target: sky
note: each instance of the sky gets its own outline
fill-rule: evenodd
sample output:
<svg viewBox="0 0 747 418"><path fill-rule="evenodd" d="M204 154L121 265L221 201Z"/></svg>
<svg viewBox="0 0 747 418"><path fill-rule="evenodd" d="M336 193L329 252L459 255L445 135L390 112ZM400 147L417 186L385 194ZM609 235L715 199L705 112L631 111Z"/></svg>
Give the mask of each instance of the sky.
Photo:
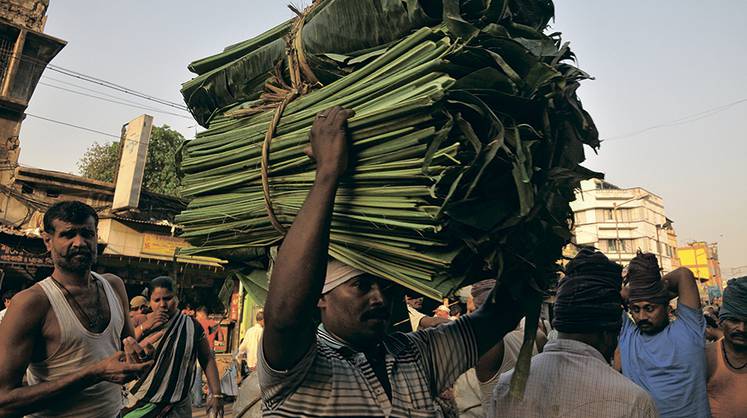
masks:
<svg viewBox="0 0 747 418"><path fill-rule="evenodd" d="M596 78L584 83L578 92L586 110L592 114L604 142L596 155L588 149L586 167L605 173L608 181L621 187L642 187L664 199L667 216L673 220L681 244L696 240L719 243L722 272L729 278L743 265L742 275L747 274L747 178L744 161L747 155L747 135L742 125L747 118L747 55L743 41L747 38L747 2L740 0L709 2L690 0L583 1L579 0L555 0L556 18L550 30L560 31L578 57L578 66ZM211 3L197 0L118 1L51 0L45 32L68 42L51 64L102 79L172 102L182 103L179 86L193 76L186 68L189 62L218 52L226 46L252 37L291 17L286 0L225 0ZM166 124L192 138L198 127L187 113L103 88L47 69L26 113L77 125L118 136L121 126L144 112L154 116L156 125ZM63 126L30 116L22 123L20 164L77 174L77 161L91 144L109 142L116 138ZM66 91L59 87L120 101L182 115L178 116L103 101Z"/></svg>

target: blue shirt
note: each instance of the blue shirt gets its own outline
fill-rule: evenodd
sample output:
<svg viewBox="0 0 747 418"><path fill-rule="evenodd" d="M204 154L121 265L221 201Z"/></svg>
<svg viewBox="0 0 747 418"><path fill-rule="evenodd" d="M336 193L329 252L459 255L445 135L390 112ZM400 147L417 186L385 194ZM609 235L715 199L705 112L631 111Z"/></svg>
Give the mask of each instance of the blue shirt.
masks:
<svg viewBox="0 0 747 418"><path fill-rule="evenodd" d="M705 353L705 341L704 337L705 321L701 311L679 304L676 318L664 330L655 335L643 335L624 311L623 316L623 325L620 336L620 349L622 370L624 375L649 392L653 399L662 418L711 418L706 388L707 375Z"/></svg>

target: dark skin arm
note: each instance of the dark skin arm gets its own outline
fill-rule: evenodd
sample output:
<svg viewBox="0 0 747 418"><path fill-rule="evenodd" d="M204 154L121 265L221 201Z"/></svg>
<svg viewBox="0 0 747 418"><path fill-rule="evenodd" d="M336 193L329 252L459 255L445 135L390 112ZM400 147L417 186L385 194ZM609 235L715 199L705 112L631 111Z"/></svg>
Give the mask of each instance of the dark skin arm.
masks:
<svg viewBox="0 0 747 418"><path fill-rule="evenodd" d="M134 329L134 335L135 339L139 341L142 337L145 332L159 327L168 322L169 319L168 314L162 311L155 311L147 314L147 319L141 324Z"/></svg>
<svg viewBox="0 0 747 418"><path fill-rule="evenodd" d="M671 293L675 296L679 296L678 304L682 304L690 308L698 310L701 309L701 305L700 296L694 275L688 268L681 267L663 276L662 280L664 280L667 284Z"/></svg>
<svg viewBox="0 0 747 418"><path fill-rule="evenodd" d="M502 341L501 341L480 357L475 368L477 378L481 382L486 382L493 378L498 372L502 364L505 353L505 346ZM541 352L547 339L544 333L538 329L535 340L538 352Z"/></svg>
<svg viewBox="0 0 747 418"><path fill-rule="evenodd" d="M150 336L145 340L138 343L137 341L142 335L142 331L136 332L133 327L128 314L129 305L125 286L121 278L112 274L107 273L100 275L110 283L117 295L125 315L124 325L121 334L126 361L132 363L142 363L150 360L150 356L155 350L152 344L160 338L164 332L157 333Z"/></svg>
<svg viewBox="0 0 747 418"><path fill-rule="evenodd" d="M137 364L126 364L124 353L119 352L97 363L82 368L78 371L58 380L29 386L22 386L22 377L31 361L36 344L43 344L42 327L47 313L51 308L46 297L38 286L17 294L0 327L0 366L0 416L14 416L23 415L43 409L50 403L58 399L76 394L86 387L105 381L123 384L136 378L138 374L151 366L152 362Z"/></svg>
<svg viewBox="0 0 747 418"><path fill-rule="evenodd" d="M434 327L443 324L451 322L450 320L444 318L424 316L420 321L418 325L418 329L424 329Z"/></svg>
<svg viewBox="0 0 747 418"><path fill-rule="evenodd" d="M338 107L320 113L325 117L317 117L312 127L310 136L311 150L310 156L316 160L316 178L300 212L296 217L280 248L270 283L265 309L265 328L262 341L265 358L273 369L286 370L294 366L309 349L314 340L315 330L311 319L323 287L328 257L329 235L333 206L339 180L348 167L348 140L346 130L347 119L353 115L353 111Z"/></svg>
<svg viewBox="0 0 747 418"><path fill-rule="evenodd" d="M473 329L477 339L479 356L482 357L498 344L506 334L516 328L521 318L525 316L526 307L531 306L533 300L539 303L540 295L528 293L520 298L528 304L526 305L513 299L509 290L505 288L492 289L496 297L491 296L474 312L470 316Z"/></svg>
<svg viewBox="0 0 747 418"><path fill-rule="evenodd" d="M221 394L221 388L217 365L215 358L211 352L207 338L202 338L198 345L198 360L202 369L204 370L206 376L209 389L211 394ZM214 412L216 418L222 418L224 413L223 408L223 399L220 397L211 396L208 400L208 410Z"/></svg>

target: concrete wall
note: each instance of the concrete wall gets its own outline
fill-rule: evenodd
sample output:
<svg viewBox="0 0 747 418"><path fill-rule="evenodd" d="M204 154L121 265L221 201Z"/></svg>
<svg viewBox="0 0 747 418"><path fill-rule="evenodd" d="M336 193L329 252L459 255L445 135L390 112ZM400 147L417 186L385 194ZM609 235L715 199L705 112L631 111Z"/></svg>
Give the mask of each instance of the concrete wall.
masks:
<svg viewBox="0 0 747 418"><path fill-rule="evenodd" d="M0 18L14 24L34 31L43 32L46 21L46 12L49 4L49 0L2 0L0 3Z"/></svg>
<svg viewBox="0 0 747 418"><path fill-rule="evenodd" d="M13 174L13 170L16 168L20 151L20 144L19 137L21 124L19 115L0 110L0 184L5 185L10 185Z"/></svg>

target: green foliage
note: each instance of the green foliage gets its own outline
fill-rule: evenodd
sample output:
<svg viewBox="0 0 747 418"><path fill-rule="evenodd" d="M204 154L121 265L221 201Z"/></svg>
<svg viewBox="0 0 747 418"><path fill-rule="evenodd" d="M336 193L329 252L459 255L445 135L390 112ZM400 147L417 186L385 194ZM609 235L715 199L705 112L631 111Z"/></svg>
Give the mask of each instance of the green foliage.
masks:
<svg viewBox="0 0 747 418"><path fill-rule="evenodd" d="M143 187L148 191L175 196L180 195L181 180L178 174L178 168L177 157L185 140L180 133L172 129L167 124L159 127L153 127L148 150L148 157L144 173ZM102 181L113 182L118 165L119 157L119 142L112 142L103 144L95 143L89 147L78 162L78 169L82 176Z"/></svg>
<svg viewBox="0 0 747 418"><path fill-rule="evenodd" d="M89 147L80 159L77 164L79 172L82 176L93 179L108 182L113 182L117 166L119 154L119 143L113 142L100 144L96 142Z"/></svg>

